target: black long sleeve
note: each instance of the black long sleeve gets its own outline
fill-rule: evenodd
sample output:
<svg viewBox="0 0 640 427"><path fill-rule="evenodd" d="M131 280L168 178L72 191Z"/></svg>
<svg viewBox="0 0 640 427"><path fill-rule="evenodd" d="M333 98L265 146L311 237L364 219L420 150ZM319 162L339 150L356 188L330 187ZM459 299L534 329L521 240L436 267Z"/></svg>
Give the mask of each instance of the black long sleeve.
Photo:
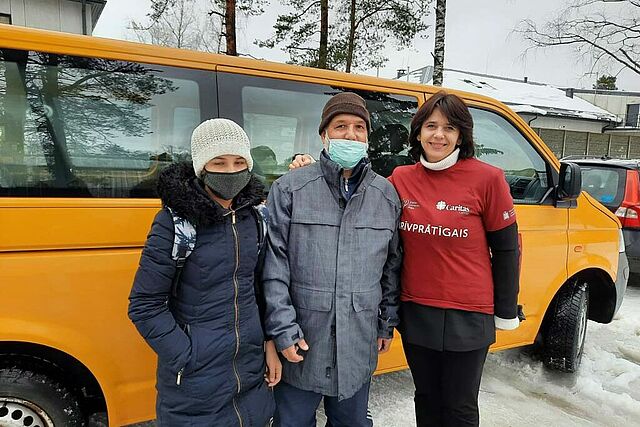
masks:
<svg viewBox="0 0 640 427"><path fill-rule="evenodd" d="M520 249L519 248L517 222L502 229L491 232L487 232L487 239L491 252L492 275L494 284L494 312L495 316L505 319L513 319L517 317L518 313L517 303L519 288Z"/></svg>

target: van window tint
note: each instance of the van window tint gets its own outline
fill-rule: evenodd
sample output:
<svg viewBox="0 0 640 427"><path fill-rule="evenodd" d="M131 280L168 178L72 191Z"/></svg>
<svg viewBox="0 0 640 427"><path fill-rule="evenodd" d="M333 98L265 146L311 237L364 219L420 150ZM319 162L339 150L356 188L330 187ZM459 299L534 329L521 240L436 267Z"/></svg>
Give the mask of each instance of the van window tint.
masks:
<svg viewBox="0 0 640 427"><path fill-rule="evenodd" d="M582 174L582 189L604 205L615 210L621 203L624 196L626 180L626 169L618 168L600 167L588 165L580 165Z"/></svg>
<svg viewBox="0 0 640 427"><path fill-rule="evenodd" d="M483 161L504 170L515 203L524 204L539 203L549 187L548 173L546 163L529 142L512 124L502 117L495 113L477 108L470 108L474 121L474 140L476 144L476 156Z"/></svg>
<svg viewBox="0 0 640 427"><path fill-rule="evenodd" d="M210 73L159 66L109 60L0 49L0 196L80 197L155 197L155 185L159 170L174 161L189 160L190 134L203 118L216 116L214 78Z"/></svg>
<svg viewBox="0 0 640 427"><path fill-rule="evenodd" d="M322 145L318 130L322 109L329 98L337 93L349 90L357 93L364 98L371 116L372 130L369 139L369 154L374 170L387 177L396 165L411 163L407 144L410 122L417 109L417 99L413 97L323 85L297 82L227 73L218 73L218 86L220 115L234 120L243 126L251 141L255 172L264 179L267 186L287 171L293 155L299 153L311 153L316 159L322 150Z"/></svg>

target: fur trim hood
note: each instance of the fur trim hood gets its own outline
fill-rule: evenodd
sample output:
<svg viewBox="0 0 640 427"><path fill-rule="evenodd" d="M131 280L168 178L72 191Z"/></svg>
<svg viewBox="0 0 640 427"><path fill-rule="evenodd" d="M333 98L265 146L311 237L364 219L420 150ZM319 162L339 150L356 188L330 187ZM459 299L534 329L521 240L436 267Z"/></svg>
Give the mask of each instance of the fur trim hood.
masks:
<svg viewBox="0 0 640 427"><path fill-rule="evenodd" d="M170 165L160 173L157 190L164 206L168 206L178 215L186 219L196 226L206 226L221 222L228 211L211 199L196 176L192 164L187 162L181 162ZM265 200L264 186L254 174L252 174L249 183L235 198L233 207L253 206L261 203Z"/></svg>

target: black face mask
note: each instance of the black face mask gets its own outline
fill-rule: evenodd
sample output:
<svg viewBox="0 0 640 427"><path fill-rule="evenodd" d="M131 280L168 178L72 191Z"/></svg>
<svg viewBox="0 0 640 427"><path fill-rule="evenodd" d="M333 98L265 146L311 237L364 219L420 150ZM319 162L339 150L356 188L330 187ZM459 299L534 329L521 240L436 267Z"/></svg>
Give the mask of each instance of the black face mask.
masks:
<svg viewBox="0 0 640 427"><path fill-rule="evenodd" d="M237 196L240 192L249 183L251 175L248 169L245 169L240 171L231 173L203 171L202 179L206 186L218 197L224 200L231 200Z"/></svg>

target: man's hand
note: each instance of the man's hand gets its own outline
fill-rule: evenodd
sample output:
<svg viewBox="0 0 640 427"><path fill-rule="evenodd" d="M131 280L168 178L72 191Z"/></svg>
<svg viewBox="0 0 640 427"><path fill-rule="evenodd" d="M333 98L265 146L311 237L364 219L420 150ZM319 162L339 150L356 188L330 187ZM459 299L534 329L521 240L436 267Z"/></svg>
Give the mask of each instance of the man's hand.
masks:
<svg viewBox="0 0 640 427"><path fill-rule="evenodd" d="M303 356L297 353L298 349L305 351L309 350L309 347L304 339L301 339L299 342L281 351L284 356L289 362L293 363L297 363L305 359Z"/></svg>
<svg viewBox="0 0 640 427"><path fill-rule="evenodd" d="M387 352L390 348L393 338L385 339L387 338L378 338L377 341L379 354L382 354Z"/></svg>
<svg viewBox="0 0 640 427"><path fill-rule="evenodd" d="M315 159L308 154L297 154L289 165L289 170L292 170L301 167L307 166L315 162Z"/></svg>
<svg viewBox="0 0 640 427"><path fill-rule="evenodd" d="M268 384L269 387L273 387L280 381L282 373L282 365L277 353L274 341L270 340L265 343L266 371L265 376L265 380Z"/></svg>

